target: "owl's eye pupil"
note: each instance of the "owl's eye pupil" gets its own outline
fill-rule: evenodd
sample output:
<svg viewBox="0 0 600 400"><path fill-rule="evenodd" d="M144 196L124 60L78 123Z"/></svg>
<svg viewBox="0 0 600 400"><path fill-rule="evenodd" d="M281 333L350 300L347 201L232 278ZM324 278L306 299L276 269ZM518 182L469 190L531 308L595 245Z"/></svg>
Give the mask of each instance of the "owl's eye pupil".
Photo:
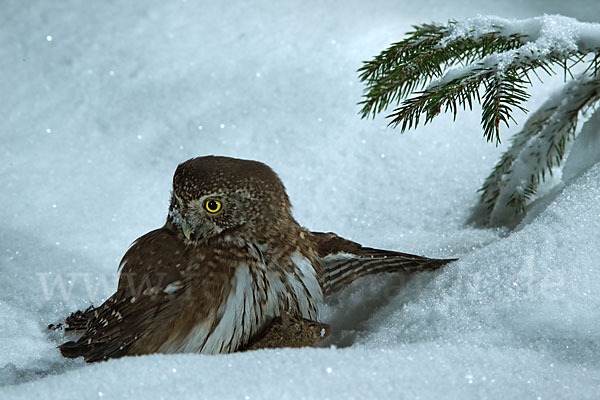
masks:
<svg viewBox="0 0 600 400"><path fill-rule="evenodd" d="M213 213L220 211L222 205L220 204L222 203L216 200L212 199L210 200L208 200L205 204L205 208L208 212Z"/></svg>

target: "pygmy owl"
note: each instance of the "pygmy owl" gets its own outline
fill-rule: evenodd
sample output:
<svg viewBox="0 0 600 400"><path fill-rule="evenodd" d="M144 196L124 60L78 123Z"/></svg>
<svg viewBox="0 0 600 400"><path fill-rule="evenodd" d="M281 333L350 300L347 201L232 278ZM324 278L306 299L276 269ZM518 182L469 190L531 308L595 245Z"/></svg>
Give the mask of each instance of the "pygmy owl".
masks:
<svg viewBox="0 0 600 400"><path fill-rule="evenodd" d="M62 344L59 349L67 357L82 356L89 362L127 355L192 352L208 354L229 353L245 348L262 347L256 343L273 322L290 315L298 321L316 321L323 298L362 276L379 272L432 270L452 260L439 260L390 251L367 248L331 233L311 232L300 226L292 216L290 201L278 176L267 166L259 162L224 157L208 156L191 159L179 165L175 172L169 210L165 225L138 238L122 258L117 291L99 307L72 314L66 321L69 330L84 332L80 339Z"/></svg>

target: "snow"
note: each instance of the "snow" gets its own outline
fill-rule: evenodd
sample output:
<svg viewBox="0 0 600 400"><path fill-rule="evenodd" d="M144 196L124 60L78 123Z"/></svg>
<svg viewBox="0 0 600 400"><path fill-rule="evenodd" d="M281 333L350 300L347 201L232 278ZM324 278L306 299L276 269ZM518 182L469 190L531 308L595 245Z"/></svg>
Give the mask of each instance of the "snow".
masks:
<svg viewBox="0 0 600 400"><path fill-rule="evenodd" d="M600 170L598 154L590 146L598 141L598 117L584 127L566 162L561 185L531 209L526 219L513 231L476 228L465 223L477 201L476 192L506 146L493 147L481 138L478 110L462 113L455 123L450 114L405 135L386 127L385 119L360 120L357 113L362 89L355 73L360 64L403 36L412 24L495 14L508 19L560 13L585 21L600 15L597 1L545 2L477 2L477 6L436 0L404 2L238 2L236 6L205 2L55 2L10 0L3 2L0 29L0 98L3 104L0 188L0 273L0 399L51 398L441 398L595 398L600 384L599 266L600 206ZM119 359L92 365L62 358L56 348L64 336L45 329L72 311L103 302L116 287L118 261L132 241L165 221L172 175L178 162L207 153L262 160L278 172L286 186L298 221L313 230L332 231L367 245L438 257L461 257L442 271L414 277L378 276L360 280L328 301L321 314L334 328L327 348L266 350L222 356L162 355ZM562 83L560 77L535 86L528 108L533 110ZM521 125L526 117L514 114Z"/></svg>

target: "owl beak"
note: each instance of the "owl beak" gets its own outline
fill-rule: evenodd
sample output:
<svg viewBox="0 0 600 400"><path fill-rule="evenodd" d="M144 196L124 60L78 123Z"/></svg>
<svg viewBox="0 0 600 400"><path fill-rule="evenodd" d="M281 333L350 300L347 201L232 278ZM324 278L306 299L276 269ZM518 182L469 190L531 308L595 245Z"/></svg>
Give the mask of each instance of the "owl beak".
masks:
<svg viewBox="0 0 600 400"><path fill-rule="evenodd" d="M192 232L192 230L189 224L184 220L181 221L181 227L184 235L188 240L192 240L190 239Z"/></svg>

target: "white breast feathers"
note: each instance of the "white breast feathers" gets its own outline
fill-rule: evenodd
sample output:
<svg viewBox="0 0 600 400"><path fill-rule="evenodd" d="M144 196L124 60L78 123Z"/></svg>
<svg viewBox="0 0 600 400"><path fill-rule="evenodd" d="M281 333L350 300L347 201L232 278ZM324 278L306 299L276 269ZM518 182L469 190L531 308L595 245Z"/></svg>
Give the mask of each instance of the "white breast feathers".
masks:
<svg viewBox="0 0 600 400"><path fill-rule="evenodd" d="M169 344L167 348L162 348L158 351L165 353L178 353L182 352L210 354L230 353L247 344L251 337L259 332L275 317L279 316L282 310L315 321L318 317L318 307L323 301L322 290L311 262L299 253L294 253L289 259L287 267L269 266L260 261L250 266L245 263L239 265L233 278L230 292L226 300L219 308L216 315L201 322L181 341Z"/></svg>

